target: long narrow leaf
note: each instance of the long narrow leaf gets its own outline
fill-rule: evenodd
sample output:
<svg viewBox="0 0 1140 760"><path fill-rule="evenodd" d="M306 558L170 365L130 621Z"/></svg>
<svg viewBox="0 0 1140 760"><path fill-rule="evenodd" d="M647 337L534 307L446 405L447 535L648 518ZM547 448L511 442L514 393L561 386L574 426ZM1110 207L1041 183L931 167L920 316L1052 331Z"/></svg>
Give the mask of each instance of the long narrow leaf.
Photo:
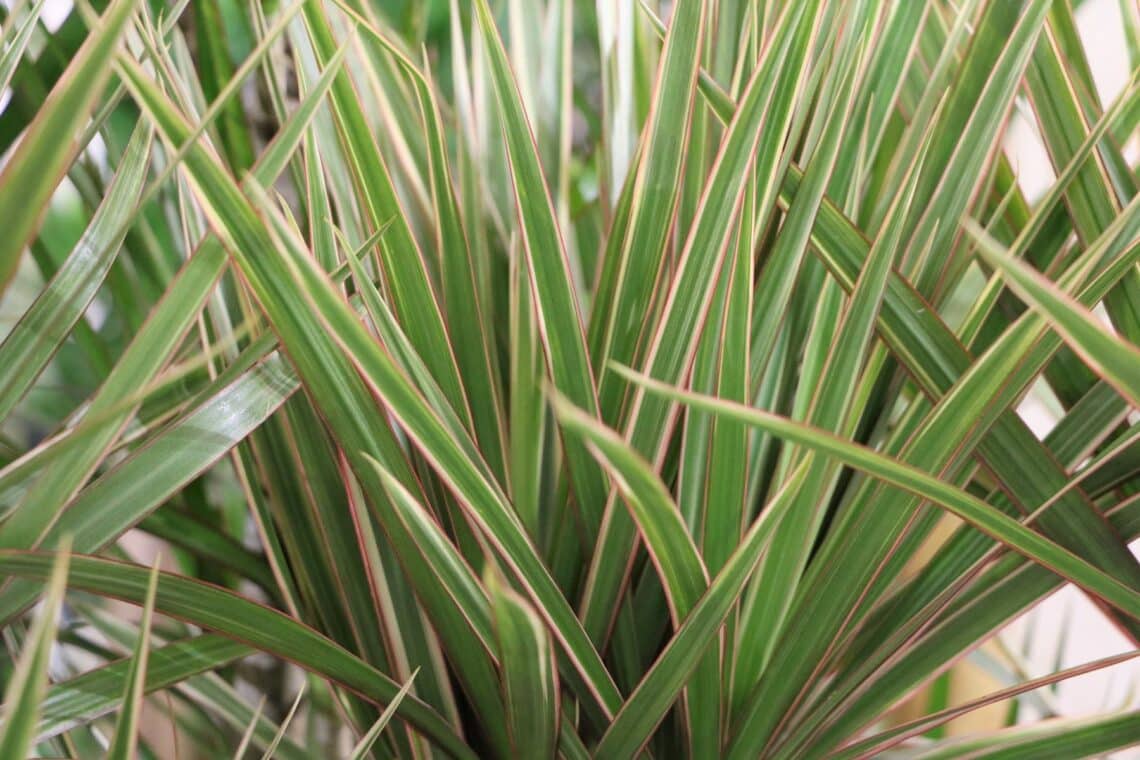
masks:
<svg viewBox="0 0 1140 760"><path fill-rule="evenodd" d="M137 4L136 0L118 0L107 10L96 29L72 59L67 70L29 127L28 132L0 174L0 229L6 230L0 248L0 295L5 291L18 266L21 255L42 218L45 204L80 147L72 139L88 115L111 72L111 62L121 34Z"/></svg>

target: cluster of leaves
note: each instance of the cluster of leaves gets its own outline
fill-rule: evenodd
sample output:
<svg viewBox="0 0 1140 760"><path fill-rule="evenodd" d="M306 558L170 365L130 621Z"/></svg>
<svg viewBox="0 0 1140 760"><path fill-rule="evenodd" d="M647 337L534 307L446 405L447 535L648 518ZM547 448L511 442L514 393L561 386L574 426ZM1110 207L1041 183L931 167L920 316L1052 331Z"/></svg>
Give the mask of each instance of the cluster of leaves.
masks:
<svg viewBox="0 0 1140 760"><path fill-rule="evenodd" d="M1140 119L1137 75L1109 103L1099 100L1070 0L769 0L380 2L339 0L80 3L54 31L41 24L45 0L19 0L3 14L0 133L0 287L15 321L0 345L0 620L9 654L0 757L156 753L138 731L144 701L179 727L183 755L536 757L863 758L901 749L928 757L1080 757L1140 742L1140 714L1010 727L978 738L934 740L937 728L963 714L1135 656L1131 652L1025 681L964 705L935 704L910 723L883 723L890 710L1064 583L1084 590L1129 639L1140 644L1140 565L1126 545L1140 534L1140 440L1129 413L1140 406L1140 180L1126 150ZM1034 126L1057 175L1040 199L1027 199L1000 145L1015 108ZM1015 411L1031 387L1055 400L1060 421L1042 441ZM172 568L152 571L121 538L160 538ZM1119 2L1132 70L1140 72L1140 23L1134 2ZM141 623L115 617L98 597L142 606ZM301 670L311 688L290 705L286 679ZM925 551L948 513L956 518L951 538ZM265 697L255 710L236 688Z"/></svg>

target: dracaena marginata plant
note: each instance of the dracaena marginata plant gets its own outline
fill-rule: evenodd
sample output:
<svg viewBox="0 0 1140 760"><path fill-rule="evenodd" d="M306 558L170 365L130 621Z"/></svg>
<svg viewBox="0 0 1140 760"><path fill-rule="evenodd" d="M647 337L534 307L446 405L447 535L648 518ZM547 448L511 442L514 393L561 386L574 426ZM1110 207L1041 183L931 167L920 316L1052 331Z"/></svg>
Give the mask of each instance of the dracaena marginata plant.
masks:
<svg viewBox="0 0 1140 760"><path fill-rule="evenodd" d="M1140 17L1133 0L1106 0L1129 75L1107 95L1091 77L1104 51L1077 33L1080 0L125 0L78 3L49 26L45 0L14 0L0 14L0 306L0 619L1 757L705 758L1086 757L1140 743L1140 715L1118 702L1076 722L1050 696L1064 679L1125 663L1140 645L1140 566L1127 544L1140 535L1140 269L1137 145ZM1081 626L1116 628L1127 650L1037 670L995 647L995 634L1067 583L1094 603ZM1053 178L1030 192L1005 147L1015 119ZM949 679L984 660L988 676L974 697L949 699ZM1052 410L1048 435L1035 434L1019 411L1028 396ZM964 736L957 719L996 703L1003 716Z"/></svg>

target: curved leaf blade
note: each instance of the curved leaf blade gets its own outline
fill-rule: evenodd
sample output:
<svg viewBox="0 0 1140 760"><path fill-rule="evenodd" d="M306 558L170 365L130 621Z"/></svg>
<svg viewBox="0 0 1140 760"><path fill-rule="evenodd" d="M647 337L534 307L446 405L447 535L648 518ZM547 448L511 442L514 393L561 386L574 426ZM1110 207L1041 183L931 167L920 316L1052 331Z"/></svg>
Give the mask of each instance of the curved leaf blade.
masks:
<svg viewBox="0 0 1140 760"><path fill-rule="evenodd" d="M377 704L390 705L402 688L373 667L314 630L276 611L228 591L185 577L158 572L154 609L163 614L190 622L289 661L340 684ZM138 566L93 557L77 556L72 558L68 584L71 588L140 605L145 603L150 576L149 571ZM397 714L456 758L476 757L451 726L430 707L415 697L405 697ZM0 550L0 574L42 581L49 577L55 555L46 553Z"/></svg>

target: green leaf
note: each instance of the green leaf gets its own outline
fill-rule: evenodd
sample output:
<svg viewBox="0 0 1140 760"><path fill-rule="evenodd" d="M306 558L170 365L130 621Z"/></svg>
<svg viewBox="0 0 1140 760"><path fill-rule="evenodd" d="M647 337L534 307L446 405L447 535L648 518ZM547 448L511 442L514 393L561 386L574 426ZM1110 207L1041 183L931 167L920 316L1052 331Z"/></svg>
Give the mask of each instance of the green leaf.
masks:
<svg viewBox="0 0 1140 760"><path fill-rule="evenodd" d="M900 194L889 224L870 249L845 310L835 319L824 316L816 319L821 327L819 381L800 381L809 401L804 417L809 424L838 433L849 430L860 412L856 390L874 337L874 325L899 246L909 193ZM779 528L771 551L761 560L746 613L742 617L740 637L751 644L737 657L734 688L747 695L759 679L774 650L819 531L840 470L832 463L818 457L793 510ZM804 183L773 246L772 260L763 273L756 300L772 312L783 311L791 294L792 279L799 270L824 191L832 181L843 129L854 103L855 84L848 74L836 72L829 81L832 103L826 127L806 173ZM775 340L775 329L764 326L753 350L768 355ZM854 31L839 52L844 57L855 54L859 31ZM798 457L795 449L784 452L782 461L794 462ZM847 20L861 30L867 20L856 17ZM774 326L778 320L763 320Z"/></svg>
<svg viewBox="0 0 1140 760"><path fill-rule="evenodd" d="M556 388L575 404L595 415L598 411L598 401L584 333L579 294L575 291L563 239L542 171L534 139L516 83L510 71L506 53L485 0L476 0L475 10L489 64L504 137L509 157L517 209L536 315L536 323L545 349L550 375ZM599 468L580 444L569 442L565 447L579 509L584 510L583 523L591 540L601 522L607 484Z"/></svg>
<svg viewBox="0 0 1140 760"><path fill-rule="evenodd" d="M0 382L0 419L6 419L59 348L94 297L109 271L127 231L126 222L132 217L145 179L150 156L151 130L140 124L136 129L101 203L84 233L62 266L0 345L0 363L11 368Z"/></svg>
<svg viewBox="0 0 1140 760"><path fill-rule="evenodd" d="M154 607L157 612L193 623L292 662L338 683L381 705L389 704L400 692L400 687L374 668L315 631L276 611L219 588L190 579L161 572L158 576ZM91 557L76 556L72 560L68 584L71 588L140 605L145 603L151 573L140 567ZM436 712L415 697L404 697L396 713L456 757L475 757L465 744ZM48 553L0 551L0 573L44 581L49 576L54 557Z"/></svg>
<svg viewBox="0 0 1140 760"><path fill-rule="evenodd" d="M679 383L693 357L718 272L725 257L741 200L750 182L772 191L781 165L781 149L792 123L793 93L803 86L807 74L806 51L819 37L823 21L818 3L810 2L789 7L766 54L747 87L705 188L706 203L692 227L665 298L665 310L644 362L647 374ZM601 534L583 595L583 624L593 637L600 637L614 616L637 533L631 520L611 499L607 509L606 530ZM660 458L672 411L670 402L641 393L633 400L626 436L636 451L652 462ZM766 219L774 202L774 191L757 200L757 216Z"/></svg>
<svg viewBox="0 0 1140 760"><path fill-rule="evenodd" d="M907 282L895 273L888 284L879 323L880 334L913 379L933 398L941 398L953 385L954 400L942 399L940 413L925 425L918 440L908 440L910 428L900 429L896 445L923 456L910 462L928 471L942 471L955 457L962 457L963 429L978 446L978 451L1025 510L1044 503L1069 479L1063 469L1043 449L1021 419L1006 409L1053 352L1043 323L1021 325L1001 336L1006 345L993 348L975 363L946 326ZM776 691L791 701L834 636L819 624L824 617L833 617L832 626L842 625L849 605L867 596L866 584L878 577L883 585L893 574L880 570L909 521L910 510L888 510L876 505L881 497L875 483L867 483L858 496L862 508L845 510L852 524L835 531L836 539L821 547L829 561L821 561L797 607L796 622L787 635L801 647L813 649L811 657L781 659L778 675L768 679L751 700L757 708L766 710ZM1063 496L1063 508L1047 510L1039 520L1052 538L1133 585L1137 562L1077 490ZM854 286L868 244L831 204L825 202L813 236L818 250L845 290ZM1112 263L1081 295L1096 302L1129 262L1119 244L1129 234L1123 231L1138 220L1126 212L1087 255ZM841 575L826 571L830 561L842 561L846 569ZM1023 349L1033 347L1033 366L1027 365ZM1136 625L1129 615L1120 615L1123 626ZM1010 380L1011 373L1026 373L1024 380ZM800 181L797 171L787 174L792 183ZM980 408L995 421L982 420ZM1037 330L1031 338L1021 330ZM839 595L850 601L838 605Z"/></svg>
<svg viewBox="0 0 1140 760"><path fill-rule="evenodd" d="M224 268L227 258L215 239L206 239L191 256L157 307L140 330L85 410L85 418L98 420L98 425L79 447L62 455L53 465L55 477L42 472L36 485L10 517L0 541L0 546L11 548L30 548L36 546L57 519L61 510L92 471L107 448L119 434L139 399L134 394L140 386L145 387L166 361L198 313ZM325 90L318 86L281 131L254 168L254 177L264 181L272 181L300 139ZM197 131L187 130L179 144L178 156L200 147L197 141L206 122ZM330 86L332 72L338 69L340 57L333 57L324 87ZM230 87L214 105L219 106L235 87ZM256 51L243 69L251 68L258 55ZM267 48L272 36L263 43ZM279 23L278 34L285 25Z"/></svg>
<svg viewBox="0 0 1140 760"><path fill-rule="evenodd" d="M526 602L492 574L484 578L489 589L507 713L508 728L515 757L554 758L557 740L560 704L557 671L552 644L543 623Z"/></svg>
<svg viewBox="0 0 1140 760"><path fill-rule="evenodd" d="M1131 747L1140 741L1140 716L1135 711L1115 715L1079 720L1064 720L1045 722L1039 725L1012 728L981 737L947 741L917 756L925 760L948 760L965 756L998 760L1034 760L1045 755L1074 758L1102 756L1115 750Z"/></svg>
<svg viewBox="0 0 1140 760"><path fill-rule="evenodd" d="M498 647L493 618L494 612L486 590L463 560L426 509L415 501L407 490L378 463L371 461L381 477L403 524L408 527L408 534L414 538L418 551L423 552L426 566L440 578L440 584L455 601L462 614L462 619L476 637L475 644L483 648L477 654L490 654L492 661L497 658ZM559 753L578 758L588 756L572 726L562 720L559 735ZM507 718L497 696L482 698L478 707L499 722L487 728L492 731L502 730L506 736ZM495 687L497 679L482 666L466 675L471 693ZM455 664L458 668L471 667L472 651L456 646ZM445 640L452 628L440 628L439 633ZM503 749L507 752L510 744L503 742Z"/></svg>
<svg viewBox="0 0 1140 760"><path fill-rule="evenodd" d="M410 691L415 678L416 671L404 685L401 690L393 699L376 721L354 746L349 756L351 760L364 760L368 757L373 745L390 722L400 704Z"/></svg>
<svg viewBox="0 0 1140 760"><path fill-rule="evenodd" d="M159 574L159 565L156 559L148 578L137 639L130 661L130 668L126 677L121 709L116 720L115 730L108 751L108 758L115 760L130 760L136 756L140 727L140 717L145 689L150 648L149 640Z"/></svg>
<svg viewBox="0 0 1140 760"><path fill-rule="evenodd" d="M986 695L963 704L946 708L871 736L845 748L834 756L843 760L865 756L869 752L882 752L912 737L926 733L933 727L945 726L949 721L977 710L1033 691L1046 686L1055 686L1068 679L1120 664L1140 656L1140 651L1130 651L1052 673L1047 676L1032 679Z"/></svg>
<svg viewBox="0 0 1140 760"><path fill-rule="evenodd" d="M693 115L696 77L710 4L702 0L682 0L674 4L646 126L632 188L633 200L621 243L602 263L598 290L590 318L590 345L594 362L600 364L609 359L630 364L637 355L647 315L652 313L653 287L665 259L666 247L679 201ZM600 401L606 419L616 420L622 386L602 383L614 394Z"/></svg>
<svg viewBox="0 0 1140 760"><path fill-rule="evenodd" d="M125 658L50 686L43 702L43 714L36 733L40 740L59 734L81 723L93 720L117 708L126 690L132 659ZM200 673L224 666L255 651L246 645L215 634L204 634L198 637L155 647L150 651L145 690L149 693L178 684Z"/></svg>
<svg viewBox="0 0 1140 760"><path fill-rule="evenodd" d="M145 690L149 694L171 687L235 730L244 730L252 724L251 743L264 748L275 738L278 727L266 717L257 715L255 711L220 674L206 671L222 668L256 651L241 643L215 634L205 634L168 643L151 633L152 647L149 655ZM44 714L40 724L40 738L44 739L89 722L117 708L126 689L126 684L132 662L126 657L51 686L44 702ZM77 610L96 631L119 646L130 648L137 640L138 628L116 617L110 612L79 604ZM278 746L280 756L298 760L306 755L297 744L287 739Z"/></svg>
<svg viewBox="0 0 1140 760"><path fill-rule="evenodd" d="M1094 316L1078 303L1058 290L1052 283L1023 263L1010 257L983 231L968 221L967 228L979 243L979 253L990 263L1000 269L1012 288L1028 303L1042 314L1076 352L1102 377L1114 387L1136 407L1140 407L1140 349L1112 335Z"/></svg>
<svg viewBox="0 0 1140 760"><path fill-rule="evenodd" d="M3 723L0 727L0 756L17 758L30 756L48 683L48 667L52 648L55 641L56 628L66 589L70 556L69 549L64 548L53 562L46 564L44 580L49 584L44 605L25 639L26 646L6 687L3 704Z"/></svg>
<svg viewBox="0 0 1140 760"><path fill-rule="evenodd" d="M578 410L561 396L554 399L555 410L564 427L587 440L598 458L609 469L622 492L654 562L662 578L674 623L679 625L708 585L708 573L676 506L668 491L649 463L637 455L617 434Z"/></svg>
<svg viewBox="0 0 1140 760"><path fill-rule="evenodd" d="M603 711L616 709L620 697L601 661L497 486L486 476L486 465L469 460L470 444L458 444L387 355L379 347L296 240L283 220L275 219L276 242L264 228L236 186L205 151L192 150L186 164L213 223L234 253L236 261L282 336L303 380L322 385L321 398L326 401L350 456L376 455L388 467L403 459L392 450L395 441L378 439L384 429L365 422L378 416L371 395L356 375L355 364L414 440L430 454L434 467L444 476L469 516L496 544L548 620L592 696ZM189 127L137 67L123 65L130 87L145 103L163 133L179 142ZM362 459L355 471L375 495L384 492L371 465ZM287 257L270 261L254 252L278 249ZM310 302L312 311L296 309L298 297ZM330 371L339 376L336 384L324 383ZM363 419L354 411L365 410Z"/></svg>
<svg viewBox="0 0 1140 760"><path fill-rule="evenodd" d="M1028 558L1046 567L1134 617L1140 616L1140 594L1022 524L967 493L906 464L830 434L767 412L677 389L623 368L619 370L652 392L687 403L710 412L731 415L749 424L811 449L818 454L831 456L895 487L912 492L939 505Z"/></svg>
<svg viewBox="0 0 1140 760"><path fill-rule="evenodd" d="M202 401L144 443L104 475L81 491L45 536L43 544L53 546L64 536L72 535L77 552L97 552L125 532L224 455L260 425L297 389L298 382L278 355L258 362L259 346L252 347L246 356L254 365L243 372L240 363L203 394ZM0 595L0 619L5 619L35 598L29 584L17 584ZM261 349L269 348L270 342L262 341Z"/></svg>
<svg viewBox="0 0 1140 760"><path fill-rule="evenodd" d="M642 459L617 435L559 398L555 398L554 406L564 427L587 440L595 454L605 465L620 488L664 587L674 628L679 628L709 586L708 572L677 507L666 488L649 464ZM702 662L687 689L688 728L691 739L690 750L696 757L718 747L720 740L720 699L721 679L720 652L714 648Z"/></svg>
<svg viewBox="0 0 1140 760"><path fill-rule="evenodd" d="M0 296L4 292L16 271L24 248L32 239L43 216L47 203L67 168L81 147L72 140L89 114L111 73L111 62L123 31L137 4L136 0L116 0L100 20L99 24L79 50L28 128L24 138L7 161L0 175L0 229L6 230L0 245Z"/></svg>
<svg viewBox="0 0 1140 760"><path fill-rule="evenodd" d="M413 344L431 370L458 415L466 421L470 413L443 318L429 279L423 255L411 232L407 215L397 194L387 166L377 146L347 71L341 71L333 82L330 99L345 148L373 229L391 223L392 227L379 243L384 265L383 270L392 298L392 305ZM319 62L324 66L334 56L337 47L323 5L305 2L303 9L305 21Z"/></svg>
<svg viewBox="0 0 1140 760"><path fill-rule="evenodd" d="M47 0L38 0L35 6L25 9L20 6L10 9L10 14L0 39L3 51L0 55L0 92L7 91L17 66L21 61L32 35L36 28ZM20 9L25 11L17 24L10 23Z"/></svg>
<svg viewBox="0 0 1140 760"><path fill-rule="evenodd" d="M56 756L130 755L140 697L177 731L183 755L310 757L346 752L387 757L819 758L903 754L1029 756L1112 752L1132 736L1110 712L1092 726L1005 716L1017 729L942 741L941 724L999 698L1046 700L1059 679L1124 660L1116 657L1030 677L1014 662L1001 691L951 707L943 692L953 664L1071 579L1127 638L1140 640L1140 564L1127 547L1140 533L1140 430L1132 416L1138 339L1140 201L1130 148L1140 101L1134 49L1118 96L1092 78L1107 50L1078 33L1075 7L1046 0L711 2L431 1L141 3L101 59L63 74L122 0L80 2L58 29L39 0L0 6L0 151L9 162L44 135L37 120L78 77L115 66L42 156L21 199L0 165L0 205L40 199L12 251L31 250L5 294L0 321L0 619L13 675L38 644L26 635L55 547L69 537L83 570L52 656L52 678L27 753ZM146 603L146 569L105 560L135 551L128 532L168 543L175 572L158 576L154 624L139 629L90 591ZM1017 145L1027 133L1043 147L1054 177L1038 192ZM697 406L645 388L614 365L719 407ZM892 708L933 683L912 721L891 722ZM1039 402L1058 423L1042 437L1021 416ZM1139 39L1140 17L1124 2L1124 41ZM1049 303L1035 307L1018 274Z"/></svg>
<svg viewBox="0 0 1140 760"><path fill-rule="evenodd" d="M474 431L488 462L499 478L503 479L504 461L501 404L497 362L490 340L491 327L486 324L477 283L478 273L456 197L447 152L447 134L438 102L425 75L389 40L363 18L353 12L353 18L398 64L412 81L423 123L428 150L431 193L435 208L435 244L439 252L439 267L450 342L456 355L457 364L470 398Z"/></svg>
<svg viewBox="0 0 1140 760"><path fill-rule="evenodd" d="M571 662L604 711L616 704L618 694L598 655L535 550L521 523L492 479L484 463L469 456L475 449L468 439L449 429L432 411L385 353L381 351L346 305L335 293L295 240L281 239L282 250L289 253L290 276L333 336L418 445L429 454L435 469L456 494L466 513L485 534L533 598L567 652ZM272 213L268 207L263 207L263 213Z"/></svg>
<svg viewBox="0 0 1140 760"><path fill-rule="evenodd" d="M491 723L486 728L500 752L509 752L508 717L499 693L495 668L495 643L491 610L486 591L427 509L415 499L409 491L376 460L368 459L381 478L390 503L412 540L414 551L422 555L424 566L452 599L463 627L459 630L443 621L437 622L437 634L452 653L454 665L468 693L474 696L481 716Z"/></svg>
<svg viewBox="0 0 1140 760"><path fill-rule="evenodd" d="M767 505L761 516L753 524L705 593L682 624L607 730L595 751L595 757L605 758L633 757L644 744L714 640L752 573L779 520L785 516L795 493L803 483L809 456ZM630 372L627 377L635 382L638 378Z"/></svg>
<svg viewBox="0 0 1140 760"><path fill-rule="evenodd" d="M135 395L138 388L147 384L164 365L189 329L221 272L227 258L220 247L208 241L196 252L177 277L161 302L86 408L86 416L101 420L99 428L80 445L62 455L43 471L28 494L10 515L0 536L0 548L33 548L41 542L67 503L93 471L131 416L138 401Z"/></svg>

